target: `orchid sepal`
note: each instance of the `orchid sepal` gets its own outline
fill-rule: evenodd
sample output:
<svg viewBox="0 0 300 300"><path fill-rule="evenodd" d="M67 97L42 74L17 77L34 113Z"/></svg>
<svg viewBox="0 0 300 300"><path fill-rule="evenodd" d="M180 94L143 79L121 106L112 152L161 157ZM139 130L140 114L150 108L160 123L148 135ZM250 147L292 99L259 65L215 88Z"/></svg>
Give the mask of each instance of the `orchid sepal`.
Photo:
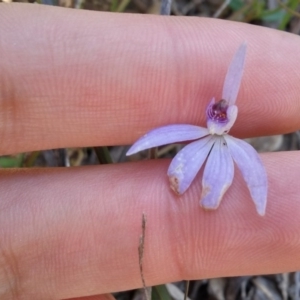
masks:
<svg viewBox="0 0 300 300"><path fill-rule="evenodd" d="M240 170L249 190L257 211L259 215L264 216L265 214L267 199L268 181L266 172L262 162L259 156L253 147L249 144L244 141L235 138L231 136L227 135L225 138L229 150L234 161L237 165Z"/></svg>
<svg viewBox="0 0 300 300"><path fill-rule="evenodd" d="M208 129L197 126L186 124L176 124L174 125L169 125L160 127L150 131L143 136L134 143L127 152L126 155L131 155L143 150L144 150L172 143L179 142L195 140L203 137L209 135Z"/></svg>

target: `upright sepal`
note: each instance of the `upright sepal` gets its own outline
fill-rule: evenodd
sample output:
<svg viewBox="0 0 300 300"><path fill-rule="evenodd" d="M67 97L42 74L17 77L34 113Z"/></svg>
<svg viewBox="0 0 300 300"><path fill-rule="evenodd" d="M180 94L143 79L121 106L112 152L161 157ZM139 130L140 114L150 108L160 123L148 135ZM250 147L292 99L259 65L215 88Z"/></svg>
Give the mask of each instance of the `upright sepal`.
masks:
<svg viewBox="0 0 300 300"><path fill-rule="evenodd" d="M243 74L246 52L246 45L247 44L243 43L238 50L232 60L227 72L224 83L223 88L222 99L226 100L230 106L236 102L236 101L240 86L241 80Z"/></svg>

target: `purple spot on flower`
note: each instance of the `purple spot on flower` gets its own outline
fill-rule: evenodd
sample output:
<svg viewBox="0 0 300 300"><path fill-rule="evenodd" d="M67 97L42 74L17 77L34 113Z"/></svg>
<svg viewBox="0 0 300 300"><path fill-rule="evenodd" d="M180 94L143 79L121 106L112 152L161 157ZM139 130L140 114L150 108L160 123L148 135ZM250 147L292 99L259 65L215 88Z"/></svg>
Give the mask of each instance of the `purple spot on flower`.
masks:
<svg viewBox="0 0 300 300"><path fill-rule="evenodd" d="M227 117L227 113L228 105L227 101L223 99L220 100L220 101L216 103L211 106L210 107L207 112L208 117L213 120L219 122L226 122L228 121Z"/></svg>

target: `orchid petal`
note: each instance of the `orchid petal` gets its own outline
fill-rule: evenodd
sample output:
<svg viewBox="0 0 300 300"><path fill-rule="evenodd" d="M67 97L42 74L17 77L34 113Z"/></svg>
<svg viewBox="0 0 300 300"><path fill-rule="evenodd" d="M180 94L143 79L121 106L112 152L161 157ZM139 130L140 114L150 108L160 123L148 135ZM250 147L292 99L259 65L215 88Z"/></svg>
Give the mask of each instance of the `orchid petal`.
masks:
<svg viewBox="0 0 300 300"><path fill-rule="evenodd" d="M205 160L214 143L215 139L209 136L194 142L193 142L183 148L173 159L169 167L168 172L169 180L170 178L171 187L177 194L181 194L185 192L188 188L192 182L199 171Z"/></svg>
<svg viewBox="0 0 300 300"><path fill-rule="evenodd" d="M171 143L186 141L198 139L203 137L209 134L207 129L198 126L185 124L178 124L174 125L169 125L157 128L147 133L135 142L128 151L125 155L131 155L140 151L151 148Z"/></svg>
<svg viewBox="0 0 300 300"><path fill-rule="evenodd" d="M235 162L240 170L247 185L250 191L251 196L255 204L258 213L262 216L265 214L266 205L267 199L267 190L268 186L267 179L267 175L264 167L257 153L253 147L247 143L241 140L234 138L230 136L225 136L226 141L231 154Z"/></svg>
<svg viewBox="0 0 300 300"><path fill-rule="evenodd" d="M246 53L246 45L247 44L243 43L238 50L233 58L226 75L223 88L222 99L226 100L230 106L231 105L234 104L236 100L240 86L241 80L243 73L245 59Z"/></svg>
<svg viewBox="0 0 300 300"><path fill-rule="evenodd" d="M203 208L208 209L217 209L225 193L232 183L234 175L234 164L225 140L223 137L218 137L212 150L208 158L204 171L202 183L202 192L200 204Z"/></svg>
<svg viewBox="0 0 300 300"><path fill-rule="evenodd" d="M214 134L221 135L225 133L228 133L231 128L235 122L237 117L238 111L238 109L236 105L232 105L228 107L227 112L227 117L228 121L226 122L219 122L216 120L210 119L208 116L207 121L207 126L209 133L213 135Z"/></svg>

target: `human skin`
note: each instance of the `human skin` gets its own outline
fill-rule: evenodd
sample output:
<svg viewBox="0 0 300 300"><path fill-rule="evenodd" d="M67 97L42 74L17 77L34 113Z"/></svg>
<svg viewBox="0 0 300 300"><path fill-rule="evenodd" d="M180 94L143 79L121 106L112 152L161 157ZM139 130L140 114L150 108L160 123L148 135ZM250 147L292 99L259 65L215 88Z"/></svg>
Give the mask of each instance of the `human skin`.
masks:
<svg viewBox="0 0 300 300"><path fill-rule="evenodd" d="M49 7L38 5L0 4L0 155L52 148L131 144L145 132L158 126L175 123L186 123L205 126L205 109L211 97L220 95L225 74L229 63L238 46L245 40L248 46L244 75L237 102L239 116L230 134L243 137L291 132L300 128L300 51L300 39L295 35L245 24L201 18L171 17L103 13ZM90 296L82 299L97 300L107 299L108 293L141 287L137 249L141 232L142 212L147 215L144 264L144 276L148 286L179 280L294 271L300 269L300 194L299 190L300 156L297 152L280 152L260 155L268 172L269 188L268 203L265 217L258 216L242 177L237 170L233 183L217 211L207 212L200 208L201 173L184 196L178 197L169 188L166 174L169 160L162 160L76 168L0 170L0 299L63 299Z"/></svg>

